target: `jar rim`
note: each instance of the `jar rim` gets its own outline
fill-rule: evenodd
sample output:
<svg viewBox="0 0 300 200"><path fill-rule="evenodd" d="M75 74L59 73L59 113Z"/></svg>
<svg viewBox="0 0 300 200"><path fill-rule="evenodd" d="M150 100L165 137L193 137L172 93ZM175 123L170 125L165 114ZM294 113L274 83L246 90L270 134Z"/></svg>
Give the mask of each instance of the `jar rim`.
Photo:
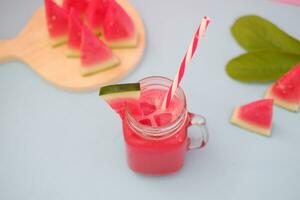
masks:
<svg viewBox="0 0 300 200"><path fill-rule="evenodd" d="M176 91L176 95L180 98L180 102L182 103L180 113L177 118L170 123L162 126L155 127L149 126L142 124L134 118L130 111L128 107L125 108L125 117L131 127L132 128L140 135L147 138L152 139L163 139L174 135L170 133L176 133L176 131L175 130L180 128L184 123L186 119L187 115L186 102L186 97L184 92L182 88L178 87ZM163 83L155 83L151 85L165 86L165 87L169 88L172 84L172 80L168 78L161 76L149 76L138 81L141 83L141 88L147 86L147 82L150 86L152 81L153 83L156 79L157 81L161 81ZM162 84L164 83L166 84L164 85ZM166 85L167 82L168 85Z"/></svg>

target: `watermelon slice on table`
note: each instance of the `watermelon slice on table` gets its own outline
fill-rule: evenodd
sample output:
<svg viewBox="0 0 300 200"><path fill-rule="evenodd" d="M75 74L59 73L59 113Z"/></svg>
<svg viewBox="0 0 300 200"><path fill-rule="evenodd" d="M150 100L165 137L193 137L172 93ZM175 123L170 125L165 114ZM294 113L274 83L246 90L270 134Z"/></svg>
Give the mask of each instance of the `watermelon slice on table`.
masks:
<svg viewBox="0 0 300 200"><path fill-rule="evenodd" d="M111 49L110 49L95 35L92 32L88 27L84 26L83 27L82 32L80 52L81 52L81 74L84 76L93 74L97 72L102 71L115 66L119 64L119 60L113 53Z"/></svg>
<svg viewBox="0 0 300 200"><path fill-rule="evenodd" d="M88 6L86 16L87 22L89 26L94 32L94 33L99 34L103 29L104 18L106 14L107 9L110 1L115 1L113 0L91 0Z"/></svg>
<svg viewBox="0 0 300 200"><path fill-rule="evenodd" d="M138 34L136 29L134 23L131 18L127 13L118 3L114 1L110 1L109 4L106 15L105 16L103 27L104 39L106 43L110 47L115 48L119 48L136 47L138 42Z"/></svg>
<svg viewBox="0 0 300 200"><path fill-rule="evenodd" d="M77 13L79 13L80 16L85 14L87 8L89 3L90 3L90 0L64 0L63 3L63 8L69 12L72 10L70 9L75 9Z"/></svg>
<svg viewBox="0 0 300 200"><path fill-rule="evenodd" d="M105 86L101 88L100 89L99 94L111 107L113 109L119 114L121 118L123 118L125 114L125 110L127 106L129 107L130 111L134 114L139 114L140 112L139 107L139 103L138 101L140 97L140 93L141 89L140 87L140 83L128 83L126 84L121 84Z"/></svg>
<svg viewBox="0 0 300 200"><path fill-rule="evenodd" d="M62 8L57 5L53 0L45 0L45 5L46 17L48 28L48 30L52 46L55 47L60 45L66 42L67 41L68 23L68 15L66 11Z"/></svg>
<svg viewBox="0 0 300 200"><path fill-rule="evenodd" d="M268 89L266 94L266 98L270 98L274 99L275 104L279 106L288 110L296 112L299 110L300 104L300 63L297 65L284 75L280 78Z"/></svg>
<svg viewBox="0 0 300 200"><path fill-rule="evenodd" d="M68 32L68 43L69 51L67 54L68 57L80 57L80 53L81 37L81 33L83 26L82 22L80 21L79 16L76 10L72 9L71 10L69 15Z"/></svg>
<svg viewBox="0 0 300 200"><path fill-rule="evenodd" d="M263 99L236 108L234 111L232 115L231 122L236 125L248 130L267 136L271 135L272 120L273 108L273 100L271 99Z"/></svg>

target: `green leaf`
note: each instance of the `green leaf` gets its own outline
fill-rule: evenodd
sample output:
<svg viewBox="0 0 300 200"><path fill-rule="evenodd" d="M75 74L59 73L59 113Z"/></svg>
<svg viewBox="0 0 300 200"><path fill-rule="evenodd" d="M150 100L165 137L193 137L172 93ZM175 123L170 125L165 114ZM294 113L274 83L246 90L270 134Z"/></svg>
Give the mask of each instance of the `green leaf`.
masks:
<svg viewBox="0 0 300 200"><path fill-rule="evenodd" d="M252 15L244 16L239 18L234 24L231 28L232 33L235 38L240 45L241 46L248 51L252 51L266 49L280 50L296 54L300 54L300 41L299 41L280 29L275 25L265 19L258 16Z"/></svg>
<svg viewBox="0 0 300 200"><path fill-rule="evenodd" d="M246 82L265 82L275 80L281 76L298 63L300 62L300 55L288 53L280 51L260 50L261 51L250 52L239 56L233 59L227 64L226 69L228 75L234 79Z"/></svg>

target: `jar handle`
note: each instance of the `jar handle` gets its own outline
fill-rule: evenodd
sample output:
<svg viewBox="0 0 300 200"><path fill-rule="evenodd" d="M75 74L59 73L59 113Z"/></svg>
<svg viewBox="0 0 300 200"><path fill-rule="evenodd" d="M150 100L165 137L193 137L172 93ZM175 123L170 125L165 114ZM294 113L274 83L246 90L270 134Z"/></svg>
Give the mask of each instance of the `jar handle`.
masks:
<svg viewBox="0 0 300 200"><path fill-rule="evenodd" d="M194 126L198 126L200 130L199 131L196 136L191 136L191 134L189 134L188 139L188 150L194 149L198 149L202 148L207 144L209 136L208 131L206 125L206 120L203 116L192 113L188 113L189 119L189 127Z"/></svg>

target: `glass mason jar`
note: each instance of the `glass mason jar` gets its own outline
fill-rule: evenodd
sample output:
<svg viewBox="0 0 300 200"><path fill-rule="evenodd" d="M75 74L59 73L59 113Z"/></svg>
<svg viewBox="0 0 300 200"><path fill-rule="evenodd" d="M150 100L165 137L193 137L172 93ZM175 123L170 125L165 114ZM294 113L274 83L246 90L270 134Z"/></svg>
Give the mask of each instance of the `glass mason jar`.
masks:
<svg viewBox="0 0 300 200"><path fill-rule="evenodd" d="M122 120L124 137L126 144L128 166L134 171L143 174L156 175L161 175L175 172L182 168L185 158L186 151L192 149L198 149L204 147L208 141L208 131L207 131L205 118L199 115L191 113L187 111L186 98L184 92L181 88L178 88L175 95L180 99L181 104L180 108L180 113L177 118L167 125L157 127L147 126L140 123L134 118L127 108L125 112L125 116ZM168 90L173 81L164 77L154 76L140 80L141 87L141 91L150 90ZM191 126L195 126L199 127L199 131L197 134L189 135L187 130Z"/></svg>

